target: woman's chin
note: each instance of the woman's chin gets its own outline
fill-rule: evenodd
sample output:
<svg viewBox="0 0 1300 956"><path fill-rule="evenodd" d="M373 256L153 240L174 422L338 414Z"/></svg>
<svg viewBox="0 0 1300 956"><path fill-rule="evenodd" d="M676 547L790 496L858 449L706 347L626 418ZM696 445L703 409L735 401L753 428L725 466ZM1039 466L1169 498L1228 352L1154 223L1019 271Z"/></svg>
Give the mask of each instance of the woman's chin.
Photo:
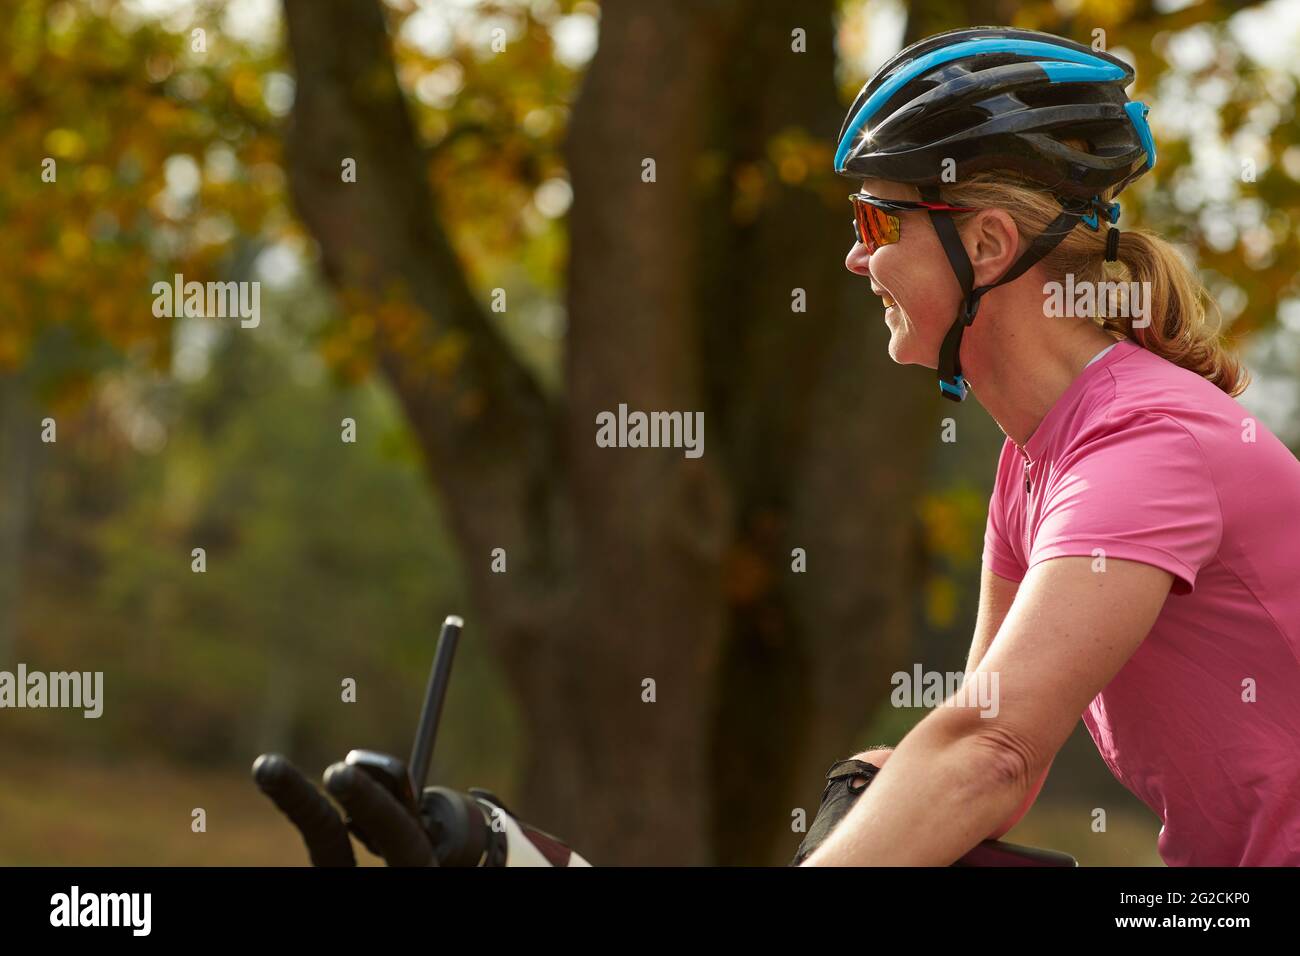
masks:
<svg viewBox="0 0 1300 956"><path fill-rule="evenodd" d="M937 368L934 354L926 354L925 348L919 344L915 335L904 324L896 327L891 327L891 334L888 349L891 360L900 365L915 365L931 368Z"/></svg>
<svg viewBox="0 0 1300 956"><path fill-rule="evenodd" d="M915 349L915 337L906 322L900 318L896 318L896 310L892 309L886 313L886 324L890 332L889 353L892 360L899 364L910 364L915 360L913 356Z"/></svg>
<svg viewBox="0 0 1300 956"><path fill-rule="evenodd" d="M895 334L891 336L888 349L889 355L894 364L905 365L912 364L905 337Z"/></svg>

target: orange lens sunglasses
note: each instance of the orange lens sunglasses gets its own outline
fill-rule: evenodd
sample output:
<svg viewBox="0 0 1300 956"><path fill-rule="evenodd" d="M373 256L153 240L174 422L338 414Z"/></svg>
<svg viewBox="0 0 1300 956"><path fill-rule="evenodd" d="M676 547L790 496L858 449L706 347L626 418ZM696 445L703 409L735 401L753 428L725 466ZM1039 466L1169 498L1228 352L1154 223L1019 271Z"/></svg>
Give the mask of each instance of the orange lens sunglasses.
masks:
<svg viewBox="0 0 1300 956"><path fill-rule="evenodd" d="M855 240L865 246L869 255L882 246L898 242L901 234L901 218L895 213L916 210L931 210L957 212L975 212L975 207L956 206L940 202L933 202L885 199L862 193L856 193L849 196L854 211L853 228Z"/></svg>

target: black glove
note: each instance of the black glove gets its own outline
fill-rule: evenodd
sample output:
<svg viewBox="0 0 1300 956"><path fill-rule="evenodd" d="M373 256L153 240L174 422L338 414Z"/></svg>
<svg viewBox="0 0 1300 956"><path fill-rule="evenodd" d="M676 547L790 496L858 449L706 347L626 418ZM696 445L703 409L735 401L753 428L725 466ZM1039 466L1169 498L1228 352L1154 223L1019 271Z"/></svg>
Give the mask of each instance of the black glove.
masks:
<svg viewBox="0 0 1300 956"><path fill-rule="evenodd" d="M798 866L822 844L832 831L849 812L860 795L879 771L880 767L852 757L833 764L827 774L827 783L823 791L818 811L790 866Z"/></svg>
<svg viewBox="0 0 1300 956"><path fill-rule="evenodd" d="M823 792L818 812L790 866L798 866L822 844L833 830L848 814L858 798L880 769L873 764L854 758L836 762L827 773L828 782ZM959 867L1077 867L1077 862L1071 855L1057 851L1006 843L996 840L984 840L952 865Z"/></svg>

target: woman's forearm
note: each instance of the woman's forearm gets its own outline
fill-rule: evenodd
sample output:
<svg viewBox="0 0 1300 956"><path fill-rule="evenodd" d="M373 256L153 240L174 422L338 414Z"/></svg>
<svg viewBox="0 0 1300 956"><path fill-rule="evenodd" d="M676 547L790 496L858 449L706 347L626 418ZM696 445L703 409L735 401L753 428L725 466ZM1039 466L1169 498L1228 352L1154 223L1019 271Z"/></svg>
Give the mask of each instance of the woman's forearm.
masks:
<svg viewBox="0 0 1300 956"><path fill-rule="evenodd" d="M906 736L890 756L887 766L865 791L851 812L803 865L950 865L1004 823L1024 804L1040 774L1030 779L1013 779L999 771L996 749L990 738L971 730L970 720L951 711L934 711Z"/></svg>

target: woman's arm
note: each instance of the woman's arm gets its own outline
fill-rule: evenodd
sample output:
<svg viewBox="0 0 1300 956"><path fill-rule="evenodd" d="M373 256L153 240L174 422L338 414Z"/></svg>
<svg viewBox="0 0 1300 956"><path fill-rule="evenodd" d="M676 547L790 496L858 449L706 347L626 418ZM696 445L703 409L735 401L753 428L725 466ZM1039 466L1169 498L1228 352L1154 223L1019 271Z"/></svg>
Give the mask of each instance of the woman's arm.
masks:
<svg viewBox="0 0 1300 956"><path fill-rule="evenodd" d="M1102 690L1140 645L1162 608L1173 579L1169 572L1137 562L1110 559L1104 572L1094 571L1092 558L1062 557L1035 564L1021 584L1009 613L975 670L997 678L997 716L985 717L972 707L941 707L932 712L905 737L849 815L804 865L948 865L967 852L1023 806L1089 702Z"/></svg>
<svg viewBox="0 0 1300 956"><path fill-rule="evenodd" d="M965 671L972 672L977 668L1005 620L1012 606L1020 583L1000 576L984 565L981 577L980 592L976 622Z"/></svg>
<svg viewBox="0 0 1300 956"><path fill-rule="evenodd" d="M1019 582L995 574L986 564L982 571L979 602L975 628L966 666L966 673L973 672L980 663L1009 612L1019 587ZM1024 801L1009 817L988 834L987 839L997 839L1007 833L1023 818L1035 801L1050 771L1050 765L1038 778Z"/></svg>

